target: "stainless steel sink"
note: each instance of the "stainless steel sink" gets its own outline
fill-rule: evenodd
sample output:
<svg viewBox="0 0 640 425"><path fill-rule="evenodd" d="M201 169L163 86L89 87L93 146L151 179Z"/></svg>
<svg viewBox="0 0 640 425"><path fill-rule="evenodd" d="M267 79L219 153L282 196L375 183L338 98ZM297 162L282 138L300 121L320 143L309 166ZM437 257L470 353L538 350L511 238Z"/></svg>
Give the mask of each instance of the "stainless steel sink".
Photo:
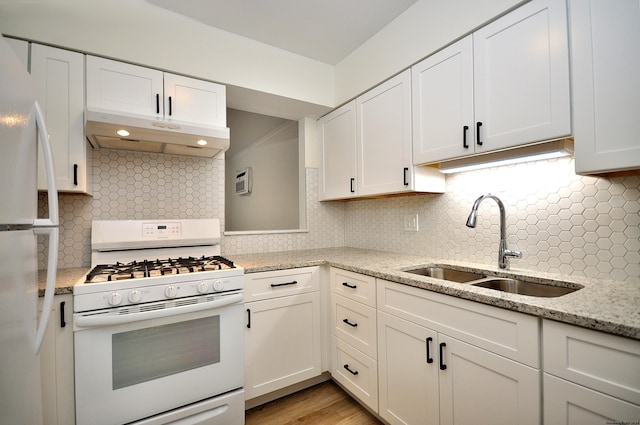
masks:
<svg viewBox="0 0 640 425"><path fill-rule="evenodd" d="M443 267L433 266L435 267L423 267L409 270L405 270L406 272L419 275L427 276L439 279L461 283L465 283L481 279L486 277L485 275L471 272L464 271Z"/></svg>
<svg viewBox="0 0 640 425"><path fill-rule="evenodd" d="M530 282L516 279L502 278L492 278L473 283L471 285L515 294L539 297L557 297L571 293L581 288L575 288Z"/></svg>

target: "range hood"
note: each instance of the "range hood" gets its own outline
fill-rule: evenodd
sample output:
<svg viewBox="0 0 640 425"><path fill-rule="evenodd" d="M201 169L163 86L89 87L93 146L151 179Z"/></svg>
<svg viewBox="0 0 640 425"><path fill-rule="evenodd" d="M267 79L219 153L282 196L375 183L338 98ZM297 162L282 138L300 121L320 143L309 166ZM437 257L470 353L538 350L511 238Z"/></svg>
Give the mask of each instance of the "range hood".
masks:
<svg viewBox="0 0 640 425"><path fill-rule="evenodd" d="M85 134L92 145L96 148L127 150L213 158L220 153L225 151L229 148L230 128L197 125L189 123L171 121L137 115L94 109L85 109Z"/></svg>

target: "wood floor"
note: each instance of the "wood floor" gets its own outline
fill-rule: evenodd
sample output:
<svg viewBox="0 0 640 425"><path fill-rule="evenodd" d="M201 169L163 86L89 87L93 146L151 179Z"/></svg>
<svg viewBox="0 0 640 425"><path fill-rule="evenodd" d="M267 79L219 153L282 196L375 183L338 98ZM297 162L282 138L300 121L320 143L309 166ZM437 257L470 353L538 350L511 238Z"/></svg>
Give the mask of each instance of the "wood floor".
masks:
<svg viewBox="0 0 640 425"><path fill-rule="evenodd" d="M370 425L381 425L382 423L373 416L332 381L327 381L315 386L249 410L246 413L245 425Z"/></svg>

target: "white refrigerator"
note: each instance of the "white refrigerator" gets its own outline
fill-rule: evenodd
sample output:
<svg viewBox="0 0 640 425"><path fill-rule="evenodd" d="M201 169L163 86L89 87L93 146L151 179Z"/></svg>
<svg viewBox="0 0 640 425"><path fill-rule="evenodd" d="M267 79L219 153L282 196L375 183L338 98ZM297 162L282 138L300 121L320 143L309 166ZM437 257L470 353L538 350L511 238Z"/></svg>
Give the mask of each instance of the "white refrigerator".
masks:
<svg viewBox="0 0 640 425"><path fill-rule="evenodd" d="M41 111L36 101L36 90L27 71L4 39L0 35L0 424L25 425L43 424L42 411L39 351L43 339L53 300L58 246L58 206L51 151ZM49 240L47 284L42 315L38 316L37 257L37 234L47 235ZM39 143L43 152L48 180L48 218L37 219L37 163Z"/></svg>

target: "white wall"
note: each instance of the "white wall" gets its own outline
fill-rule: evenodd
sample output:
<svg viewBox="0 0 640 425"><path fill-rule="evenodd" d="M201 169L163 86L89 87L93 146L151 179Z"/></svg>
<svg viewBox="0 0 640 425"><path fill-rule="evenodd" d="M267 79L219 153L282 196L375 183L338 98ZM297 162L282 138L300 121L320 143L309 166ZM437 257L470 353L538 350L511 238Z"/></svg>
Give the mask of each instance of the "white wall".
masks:
<svg viewBox="0 0 640 425"><path fill-rule="evenodd" d="M226 161L226 182L227 202L225 208L225 223L227 231L252 231L298 229L299 204L298 199L299 190L298 125L295 121L281 130L260 141L243 152ZM236 171L244 169L251 166L253 182L251 194L245 195L235 195L234 175Z"/></svg>

